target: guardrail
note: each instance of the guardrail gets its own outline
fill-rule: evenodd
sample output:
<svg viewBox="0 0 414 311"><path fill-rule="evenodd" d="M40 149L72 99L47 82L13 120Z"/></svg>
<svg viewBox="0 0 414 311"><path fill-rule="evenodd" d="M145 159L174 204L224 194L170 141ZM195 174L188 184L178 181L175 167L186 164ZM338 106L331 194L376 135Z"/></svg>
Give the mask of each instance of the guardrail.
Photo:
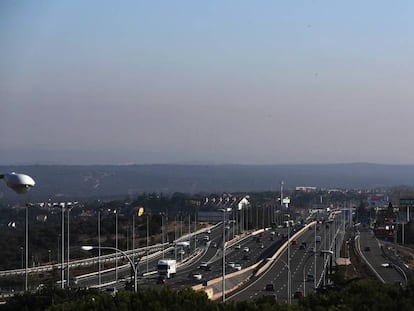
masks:
<svg viewBox="0 0 414 311"><path fill-rule="evenodd" d="M269 260L268 258L268 262L255 273L255 277L261 274L269 268L273 263L281 254L287 248L288 244L291 240L294 240L304 232L310 227L315 224L317 222L313 222L307 225L296 233L288 240L284 243L281 246L276 252Z"/></svg>
<svg viewBox="0 0 414 311"><path fill-rule="evenodd" d="M190 239L194 236L202 233L206 233L209 230L214 230L214 229L222 224L222 222L220 222L210 227L204 228L201 229L195 232L181 236L181 237L173 241L173 243L183 241Z"/></svg>
<svg viewBox="0 0 414 311"><path fill-rule="evenodd" d="M359 243L360 237L360 236L361 235L357 234L354 239L355 244L354 245L356 252L359 256L359 257L363 259L364 262L368 265L371 270L382 283L385 283L385 281L376 270L369 262L363 254L360 247L360 241Z"/></svg>
<svg viewBox="0 0 414 311"><path fill-rule="evenodd" d="M68 266L71 268L96 264L100 261L102 263L115 261L117 257L119 258L123 256L118 252L118 254L115 252L113 253L96 257L77 260L71 261ZM133 250L125 251L125 253L132 256L136 256L146 252L147 251L156 251L164 247L169 245L169 243L165 243L163 244L158 244L147 247L137 249ZM62 263L41 266L28 268L27 272L30 274L35 273L50 271L62 268ZM0 277L4 276L17 275L25 274L26 270L24 269L14 269L12 270L6 270L0 271ZM68 264L67 261L64 266L66 268Z"/></svg>
<svg viewBox="0 0 414 311"><path fill-rule="evenodd" d="M93 272L77 276L76 275L76 279L79 281L93 277L99 274L100 273L102 274L114 271L116 269L120 270L131 267L129 263L125 264L117 267L118 268L114 267L107 269ZM140 261L149 260L157 257L161 255L161 252L155 252L147 256L143 256L140 260ZM172 249L171 247L166 249L163 251L168 251ZM126 257L122 254L118 257L121 258Z"/></svg>

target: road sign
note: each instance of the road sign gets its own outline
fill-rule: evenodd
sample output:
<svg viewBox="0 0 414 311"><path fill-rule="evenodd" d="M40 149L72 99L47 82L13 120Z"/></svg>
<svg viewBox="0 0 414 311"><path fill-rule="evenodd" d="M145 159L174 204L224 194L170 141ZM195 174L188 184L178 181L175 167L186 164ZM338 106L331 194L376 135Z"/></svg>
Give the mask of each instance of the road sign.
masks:
<svg viewBox="0 0 414 311"><path fill-rule="evenodd" d="M400 198L400 206L414 205L414 198Z"/></svg>

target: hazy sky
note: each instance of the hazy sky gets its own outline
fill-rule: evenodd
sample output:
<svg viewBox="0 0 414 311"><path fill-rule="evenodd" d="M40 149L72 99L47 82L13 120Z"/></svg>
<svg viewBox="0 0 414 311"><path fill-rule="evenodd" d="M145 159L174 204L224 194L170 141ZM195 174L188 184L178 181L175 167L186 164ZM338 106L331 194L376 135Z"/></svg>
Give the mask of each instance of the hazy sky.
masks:
<svg viewBox="0 0 414 311"><path fill-rule="evenodd" d="M293 1L171 1L78 1L70 0L48 1L5 1L0 2L0 164L24 163L95 164L145 163L238 163L261 164L362 162L414 164L414 1Z"/></svg>

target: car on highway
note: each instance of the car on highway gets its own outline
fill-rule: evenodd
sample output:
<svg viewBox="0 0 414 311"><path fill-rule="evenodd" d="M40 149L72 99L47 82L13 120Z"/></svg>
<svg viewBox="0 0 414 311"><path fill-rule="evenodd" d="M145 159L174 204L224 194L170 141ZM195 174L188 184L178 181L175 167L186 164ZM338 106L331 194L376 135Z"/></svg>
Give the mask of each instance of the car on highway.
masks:
<svg viewBox="0 0 414 311"><path fill-rule="evenodd" d="M385 263L381 264L381 267L386 268L392 268L392 265L394 264L390 263Z"/></svg>
<svg viewBox="0 0 414 311"><path fill-rule="evenodd" d="M201 280L202 279L202 275L199 273L193 273L192 276L193 279L196 280Z"/></svg>
<svg viewBox="0 0 414 311"><path fill-rule="evenodd" d="M243 250L245 252L249 252L249 247L244 247Z"/></svg>
<svg viewBox="0 0 414 311"><path fill-rule="evenodd" d="M268 283L267 285L266 283L265 290L266 291L273 291L275 290L274 285L273 283Z"/></svg>
<svg viewBox="0 0 414 311"><path fill-rule="evenodd" d="M242 260L249 260L249 256L250 255L247 254L243 255Z"/></svg>
<svg viewBox="0 0 414 311"><path fill-rule="evenodd" d="M370 247L368 246L367 245L364 249L364 251L367 251L365 252L370 251Z"/></svg>
<svg viewBox="0 0 414 311"><path fill-rule="evenodd" d="M316 252L314 247L310 247L308 250L309 253L315 253Z"/></svg>
<svg viewBox="0 0 414 311"><path fill-rule="evenodd" d="M235 247L235 249L241 249L241 245L239 244L238 243Z"/></svg>
<svg viewBox="0 0 414 311"><path fill-rule="evenodd" d="M236 271L240 271L242 268L240 264L236 263L235 263L233 267L233 269L238 270Z"/></svg>
<svg viewBox="0 0 414 311"><path fill-rule="evenodd" d="M300 298L304 296L303 293L303 291L296 291L293 296L293 298Z"/></svg>
<svg viewBox="0 0 414 311"><path fill-rule="evenodd" d="M234 268L235 264L234 262L229 262L228 265L229 267Z"/></svg>
<svg viewBox="0 0 414 311"><path fill-rule="evenodd" d="M314 280L314 275L312 274L307 274L307 276L306 280L309 282L313 282Z"/></svg>
<svg viewBox="0 0 414 311"><path fill-rule="evenodd" d="M199 266L199 269L204 269L202 270L210 271L211 269L211 268L207 262L201 262Z"/></svg>

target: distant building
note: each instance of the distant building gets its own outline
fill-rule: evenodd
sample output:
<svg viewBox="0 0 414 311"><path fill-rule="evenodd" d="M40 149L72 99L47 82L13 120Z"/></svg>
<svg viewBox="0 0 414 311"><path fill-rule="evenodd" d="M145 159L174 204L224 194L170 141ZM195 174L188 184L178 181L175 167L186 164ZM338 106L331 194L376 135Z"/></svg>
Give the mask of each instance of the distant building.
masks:
<svg viewBox="0 0 414 311"><path fill-rule="evenodd" d="M237 203L238 210L243 210L241 209L245 208L250 205L250 201L249 203L248 198L247 196L245 197L239 201L238 205Z"/></svg>
<svg viewBox="0 0 414 311"><path fill-rule="evenodd" d="M315 192L317 191L317 187L301 186L299 186L295 188L296 191L307 192L307 193L310 192Z"/></svg>
<svg viewBox="0 0 414 311"><path fill-rule="evenodd" d="M198 217L199 221L210 222L219 222L223 220L223 214L222 209L230 209L233 211L227 214L235 215L233 214L239 211L250 206L249 198L248 194L240 199L238 199L230 194L224 194L218 197L206 197L202 207L201 205L198 213ZM227 218L231 216L226 216Z"/></svg>

